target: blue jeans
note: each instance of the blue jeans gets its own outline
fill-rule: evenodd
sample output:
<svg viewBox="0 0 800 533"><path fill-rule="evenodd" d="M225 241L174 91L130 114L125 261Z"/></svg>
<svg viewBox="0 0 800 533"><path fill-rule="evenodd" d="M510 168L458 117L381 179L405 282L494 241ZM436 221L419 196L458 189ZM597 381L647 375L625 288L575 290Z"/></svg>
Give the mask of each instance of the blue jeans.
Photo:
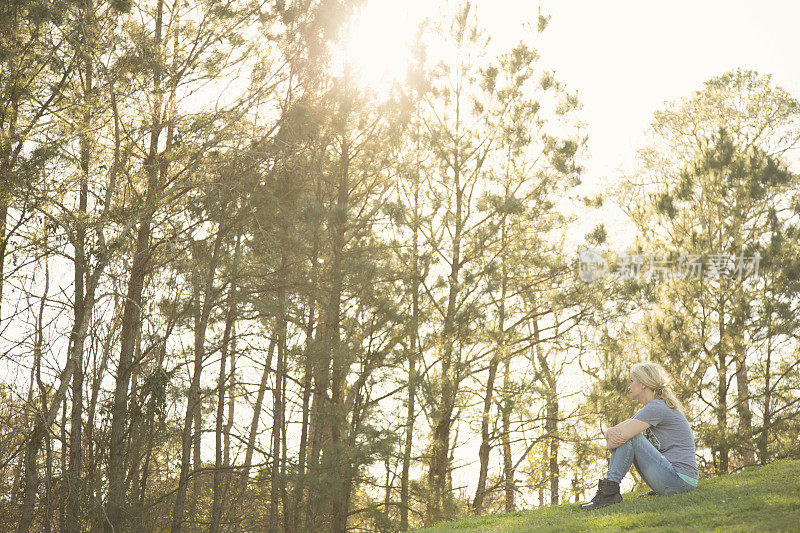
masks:
<svg viewBox="0 0 800 533"><path fill-rule="evenodd" d="M651 489L659 494L666 495L687 492L695 488L680 477L670 462L647 440L643 434L639 434L612 451L609 464L607 479L618 483L623 479L630 469L633 464Z"/></svg>

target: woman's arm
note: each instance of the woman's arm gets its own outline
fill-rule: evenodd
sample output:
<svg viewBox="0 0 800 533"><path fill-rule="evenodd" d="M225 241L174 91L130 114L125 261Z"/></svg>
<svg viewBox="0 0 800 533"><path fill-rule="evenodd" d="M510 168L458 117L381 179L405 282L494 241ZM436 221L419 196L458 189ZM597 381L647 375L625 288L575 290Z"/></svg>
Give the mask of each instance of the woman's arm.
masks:
<svg viewBox="0 0 800 533"><path fill-rule="evenodd" d="M607 430L606 435L607 444L606 445L608 449L615 449L633 437L651 426L651 424L636 419L630 418L615 426Z"/></svg>

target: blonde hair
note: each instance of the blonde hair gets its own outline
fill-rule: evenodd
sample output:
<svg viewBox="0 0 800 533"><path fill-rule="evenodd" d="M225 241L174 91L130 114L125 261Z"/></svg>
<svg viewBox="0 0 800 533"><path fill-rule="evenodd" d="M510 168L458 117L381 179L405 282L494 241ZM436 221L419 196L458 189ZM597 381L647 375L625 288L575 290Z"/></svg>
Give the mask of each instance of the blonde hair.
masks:
<svg viewBox="0 0 800 533"><path fill-rule="evenodd" d="M685 408L676 396L670 384L670 378L668 373L660 364L648 361L634 364L631 369L632 375L645 387L655 392L655 398L663 400L670 408L678 410L685 415Z"/></svg>

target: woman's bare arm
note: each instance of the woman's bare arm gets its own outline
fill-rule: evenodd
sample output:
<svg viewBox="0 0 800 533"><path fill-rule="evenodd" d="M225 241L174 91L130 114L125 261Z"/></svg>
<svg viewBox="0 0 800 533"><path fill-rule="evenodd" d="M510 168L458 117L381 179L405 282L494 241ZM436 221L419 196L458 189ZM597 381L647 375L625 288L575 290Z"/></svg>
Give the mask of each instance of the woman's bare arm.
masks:
<svg viewBox="0 0 800 533"><path fill-rule="evenodd" d="M608 429L606 433L607 448L611 450L620 446L633 437L651 426L651 424L636 419L630 418L613 427Z"/></svg>

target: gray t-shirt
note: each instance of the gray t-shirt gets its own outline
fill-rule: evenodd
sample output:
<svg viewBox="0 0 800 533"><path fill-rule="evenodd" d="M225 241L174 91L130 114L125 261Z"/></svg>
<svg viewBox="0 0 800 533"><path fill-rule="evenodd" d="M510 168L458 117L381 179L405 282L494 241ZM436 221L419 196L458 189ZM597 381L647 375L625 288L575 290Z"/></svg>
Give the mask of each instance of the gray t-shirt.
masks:
<svg viewBox="0 0 800 533"><path fill-rule="evenodd" d="M698 473L696 461L694 437L690 426L684 415L676 409L669 408L663 400L653 399L643 406L632 418L651 424L650 431L655 438L650 440L654 445L673 466L676 472L697 479Z"/></svg>

